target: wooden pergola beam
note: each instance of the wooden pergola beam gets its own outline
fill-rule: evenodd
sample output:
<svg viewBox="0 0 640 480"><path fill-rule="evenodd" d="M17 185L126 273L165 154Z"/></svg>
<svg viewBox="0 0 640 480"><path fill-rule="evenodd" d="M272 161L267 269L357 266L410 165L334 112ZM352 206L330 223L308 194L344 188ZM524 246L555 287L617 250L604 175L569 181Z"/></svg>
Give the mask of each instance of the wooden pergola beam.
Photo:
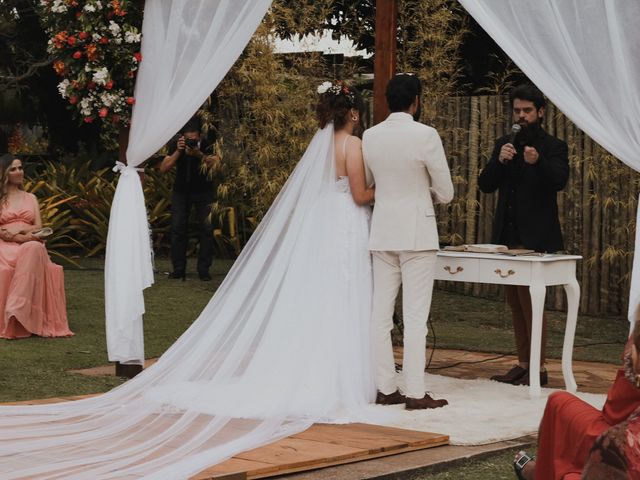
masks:
<svg viewBox="0 0 640 480"><path fill-rule="evenodd" d="M389 113L386 102L385 95L385 91L388 81L396 74L396 37L398 4L397 0L376 0L375 48L374 67L374 111L373 118L374 124L378 123L386 118Z"/></svg>

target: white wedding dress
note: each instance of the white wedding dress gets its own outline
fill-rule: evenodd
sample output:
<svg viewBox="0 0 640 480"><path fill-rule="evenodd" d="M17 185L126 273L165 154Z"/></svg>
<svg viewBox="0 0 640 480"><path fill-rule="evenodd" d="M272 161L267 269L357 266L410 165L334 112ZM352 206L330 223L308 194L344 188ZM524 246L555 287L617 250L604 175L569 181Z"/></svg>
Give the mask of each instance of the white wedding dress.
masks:
<svg viewBox="0 0 640 480"><path fill-rule="evenodd" d="M0 406L0 479L184 479L235 454L304 430L314 422L385 421L379 409L370 406L375 396L370 345L371 267L367 245L370 208L357 206L352 200L347 177L336 179L333 125L316 132L305 154L224 281L198 319L154 366L109 393L85 400L40 406Z"/></svg>

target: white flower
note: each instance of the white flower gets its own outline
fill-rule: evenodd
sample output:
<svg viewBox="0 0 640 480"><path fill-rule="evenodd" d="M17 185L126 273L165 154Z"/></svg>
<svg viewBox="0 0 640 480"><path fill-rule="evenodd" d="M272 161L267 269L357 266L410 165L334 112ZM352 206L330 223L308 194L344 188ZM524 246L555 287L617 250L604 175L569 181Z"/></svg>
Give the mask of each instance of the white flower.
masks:
<svg viewBox="0 0 640 480"><path fill-rule="evenodd" d="M89 72L91 71L91 67L89 63L87 63L84 68L85 72Z"/></svg>
<svg viewBox="0 0 640 480"><path fill-rule="evenodd" d="M318 94L322 94L327 92L333 85L331 82L327 81L325 81L319 86L318 86L317 90Z"/></svg>
<svg viewBox="0 0 640 480"><path fill-rule="evenodd" d="M89 12L95 12L96 10L95 6L89 3L84 6L83 10Z"/></svg>
<svg viewBox="0 0 640 480"><path fill-rule="evenodd" d="M83 116L88 116L92 114L91 110L90 101L88 98L84 98L80 101L79 105L80 111Z"/></svg>
<svg viewBox="0 0 640 480"><path fill-rule="evenodd" d="M111 107L116 100L117 100L117 96L111 93L107 92L103 92L100 96L100 100L102 104L106 107Z"/></svg>
<svg viewBox="0 0 640 480"><path fill-rule="evenodd" d="M103 8L101 1L99 1L99 0L95 2L95 6L98 10Z"/></svg>
<svg viewBox="0 0 640 480"><path fill-rule="evenodd" d="M92 36L92 38L94 42L98 42L102 37L101 35L97 33L93 33Z"/></svg>
<svg viewBox="0 0 640 480"><path fill-rule="evenodd" d="M54 1L51 7L52 12L57 13L64 13L68 10L64 0L54 0Z"/></svg>
<svg viewBox="0 0 640 480"><path fill-rule="evenodd" d="M59 83L57 87L59 92L62 97L63 98L67 98L67 88L69 87L70 83L68 79L65 79Z"/></svg>
<svg viewBox="0 0 640 480"><path fill-rule="evenodd" d="M105 85L107 82L109 75L109 73L106 67L101 67L103 68L97 69L93 75L92 80L97 84L101 85Z"/></svg>
<svg viewBox="0 0 640 480"><path fill-rule="evenodd" d="M119 25L113 21L110 21L109 23L109 27L108 27L112 35L115 37L119 35L121 31L121 29Z"/></svg>
<svg viewBox="0 0 640 480"><path fill-rule="evenodd" d="M135 30L127 30L125 33L124 38L126 43L139 43L141 39L141 34L139 33L134 29Z"/></svg>

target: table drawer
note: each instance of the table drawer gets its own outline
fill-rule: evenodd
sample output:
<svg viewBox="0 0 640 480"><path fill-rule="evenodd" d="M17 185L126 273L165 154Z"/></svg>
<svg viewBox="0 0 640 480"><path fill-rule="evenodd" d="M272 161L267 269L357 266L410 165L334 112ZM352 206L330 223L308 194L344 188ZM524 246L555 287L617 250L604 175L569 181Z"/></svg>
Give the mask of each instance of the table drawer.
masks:
<svg viewBox="0 0 640 480"><path fill-rule="evenodd" d="M438 257L438 264L436 274L436 279L441 280L473 282L478 282L479 259L469 258L462 259L460 258Z"/></svg>
<svg viewBox="0 0 640 480"><path fill-rule="evenodd" d="M479 267L479 277L478 281L482 283L502 284L523 285L529 285L531 280L531 262L500 260L484 260Z"/></svg>

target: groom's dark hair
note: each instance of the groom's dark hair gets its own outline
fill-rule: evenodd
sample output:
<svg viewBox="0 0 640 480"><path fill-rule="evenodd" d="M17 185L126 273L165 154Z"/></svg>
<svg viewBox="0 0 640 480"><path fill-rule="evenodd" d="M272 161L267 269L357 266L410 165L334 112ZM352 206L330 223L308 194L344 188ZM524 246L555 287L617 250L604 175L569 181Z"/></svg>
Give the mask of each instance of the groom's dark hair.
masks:
<svg viewBox="0 0 640 480"><path fill-rule="evenodd" d="M386 89L386 98L390 112L400 112L407 111L414 101L416 96L421 96L421 82L417 76L410 74L396 74L389 82Z"/></svg>

